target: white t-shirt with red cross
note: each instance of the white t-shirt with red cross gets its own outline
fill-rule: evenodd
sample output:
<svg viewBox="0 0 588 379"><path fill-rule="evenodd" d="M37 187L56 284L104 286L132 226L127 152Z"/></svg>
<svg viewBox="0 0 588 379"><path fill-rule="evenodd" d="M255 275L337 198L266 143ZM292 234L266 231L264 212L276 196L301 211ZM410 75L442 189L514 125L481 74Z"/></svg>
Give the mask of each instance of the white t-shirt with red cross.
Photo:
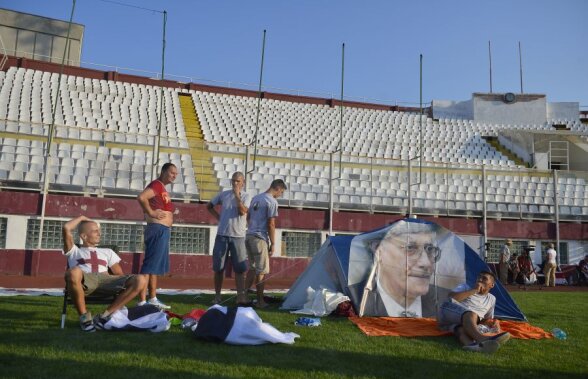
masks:
<svg viewBox="0 0 588 379"><path fill-rule="evenodd" d="M68 266L71 268L78 266L84 273L108 273L108 268L121 261L120 257L112 250L107 248L85 247L77 247L75 244L70 251L64 253L68 259Z"/></svg>

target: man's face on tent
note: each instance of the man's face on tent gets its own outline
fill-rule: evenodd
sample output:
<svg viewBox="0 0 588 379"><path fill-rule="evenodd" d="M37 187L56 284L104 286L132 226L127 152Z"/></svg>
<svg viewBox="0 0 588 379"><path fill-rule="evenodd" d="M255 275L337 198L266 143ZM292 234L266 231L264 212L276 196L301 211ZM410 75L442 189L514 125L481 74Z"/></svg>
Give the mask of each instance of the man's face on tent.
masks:
<svg viewBox="0 0 588 379"><path fill-rule="evenodd" d="M435 233L425 232L420 233L407 233L388 236L382 240L377 249L380 262L378 277L381 284L387 293L395 298L415 298L426 294L429 289L430 278L434 271L434 263L440 252L434 244Z"/></svg>

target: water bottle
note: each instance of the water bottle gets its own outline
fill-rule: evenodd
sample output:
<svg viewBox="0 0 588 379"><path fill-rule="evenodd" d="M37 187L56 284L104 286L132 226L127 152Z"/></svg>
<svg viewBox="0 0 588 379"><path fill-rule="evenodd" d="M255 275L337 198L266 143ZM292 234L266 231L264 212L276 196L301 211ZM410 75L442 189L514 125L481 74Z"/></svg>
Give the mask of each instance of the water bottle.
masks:
<svg viewBox="0 0 588 379"><path fill-rule="evenodd" d="M556 338L560 340L566 340L567 337L566 333L562 330L558 328L554 328L552 331L552 335Z"/></svg>
<svg viewBox="0 0 588 379"><path fill-rule="evenodd" d="M295 325L302 326L316 327L321 325L321 323L320 319L316 318L303 317L299 317L295 322Z"/></svg>

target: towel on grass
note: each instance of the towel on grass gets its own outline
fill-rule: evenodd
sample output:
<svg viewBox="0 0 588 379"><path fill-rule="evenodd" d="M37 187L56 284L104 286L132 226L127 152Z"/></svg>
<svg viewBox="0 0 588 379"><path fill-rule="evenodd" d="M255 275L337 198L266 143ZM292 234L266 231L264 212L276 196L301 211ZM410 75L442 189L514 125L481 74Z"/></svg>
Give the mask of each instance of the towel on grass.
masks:
<svg viewBox="0 0 588 379"><path fill-rule="evenodd" d="M368 336L398 336L407 337L430 336L440 336L451 335L451 332L443 331L438 329L436 320L432 318L405 318L383 317L350 317L349 319L358 326L358 328ZM526 322L510 321L501 320L500 325L502 330L510 333L513 338L526 339L534 339L553 338L552 334L538 327L533 326Z"/></svg>
<svg viewBox="0 0 588 379"><path fill-rule="evenodd" d="M266 343L278 343L293 344L295 340L300 335L293 333L282 333L268 323L264 323L254 310L250 307L226 307L215 305L208 309L193 328L194 335L198 338L211 341L237 345L258 345Z"/></svg>
<svg viewBox="0 0 588 379"><path fill-rule="evenodd" d="M109 320L104 325L105 330L113 330L111 331L123 330L161 332L166 331L170 328L170 324L165 313L156 307L150 304L148 304L141 306L137 306L130 308L123 307L112 314Z"/></svg>

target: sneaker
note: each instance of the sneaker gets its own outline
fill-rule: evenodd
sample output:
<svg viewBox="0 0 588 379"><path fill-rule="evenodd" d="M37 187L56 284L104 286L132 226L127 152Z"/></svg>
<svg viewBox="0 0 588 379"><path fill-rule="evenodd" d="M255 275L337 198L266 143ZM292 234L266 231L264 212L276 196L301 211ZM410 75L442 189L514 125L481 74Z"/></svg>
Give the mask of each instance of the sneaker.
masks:
<svg viewBox="0 0 588 379"><path fill-rule="evenodd" d="M510 338L511 334L507 332L503 332L489 338L489 340L491 340L495 341L501 345L507 342Z"/></svg>
<svg viewBox="0 0 588 379"><path fill-rule="evenodd" d="M146 302L148 301L141 301L137 303L136 306L142 306L148 303Z"/></svg>
<svg viewBox="0 0 588 379"><path fill-rule="evenodd" d="M110 317L103 318L101 314L94 316L93 322L96 329L102 330L106 329L105 326L105 325L110 319Z"/></svg>
<svg viewBox="0 0 588 379"><path fill-rule="evenodd" d="M172 309L171 308L171 306L166 305L156 298L153 298L149 299L148 303L157 307L162 310Z"/></svg>
<svg viewBox="0 0 588 379"><path fill-rule="evenodd" d="M494 340L489 339L480 343L475 342L469 345L466 345L462 347L463 349L467 351L478 352L489 354L496 352L500 346L498 342Z"/></svg>
<svg viewBox="0 0 588 379"><path fill-rule="evenodd" d="M95 332L96 329L90 312L88 312L80 316L80 326L83 331L88 332Z"/></svg>

